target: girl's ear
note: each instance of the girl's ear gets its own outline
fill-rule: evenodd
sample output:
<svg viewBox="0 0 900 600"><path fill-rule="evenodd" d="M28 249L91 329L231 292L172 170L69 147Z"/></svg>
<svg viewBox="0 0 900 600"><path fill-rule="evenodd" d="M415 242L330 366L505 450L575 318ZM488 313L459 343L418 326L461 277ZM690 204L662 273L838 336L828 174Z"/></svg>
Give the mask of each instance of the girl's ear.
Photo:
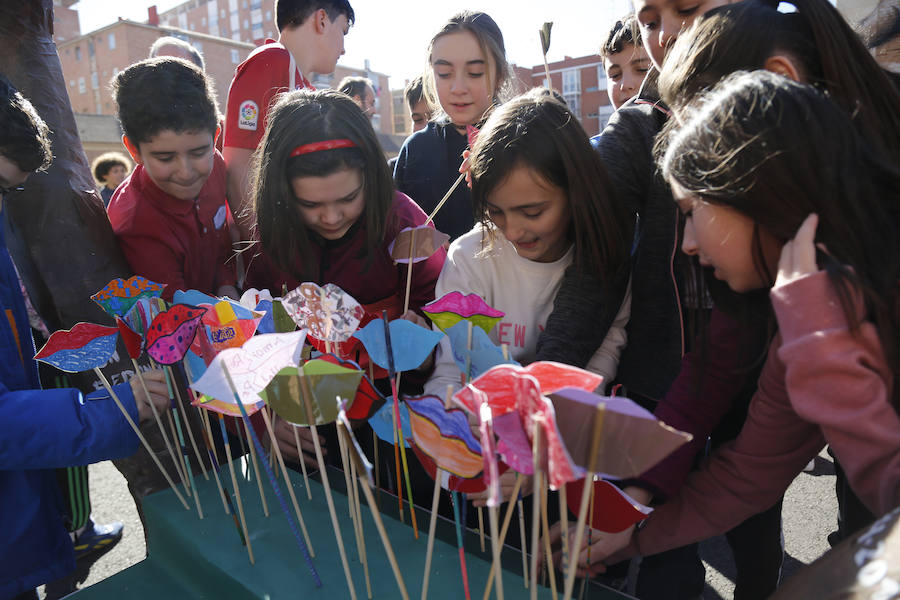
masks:
<svg viewBox="0 0 900 600"><path fill-rule="evenodd" d="M137 146L126 135L122 135L122 142L128 151L135 164L142 164L142 160Z"/></svg>
<svg viewBox="0 0 900 600"><path fill-rule="evenodd" d="M786 77L798 83L803 83L800 77L800 73L796 67L792 58L786 55L776 55L769 56L764 63L763 68L769 71Z"/></svg>

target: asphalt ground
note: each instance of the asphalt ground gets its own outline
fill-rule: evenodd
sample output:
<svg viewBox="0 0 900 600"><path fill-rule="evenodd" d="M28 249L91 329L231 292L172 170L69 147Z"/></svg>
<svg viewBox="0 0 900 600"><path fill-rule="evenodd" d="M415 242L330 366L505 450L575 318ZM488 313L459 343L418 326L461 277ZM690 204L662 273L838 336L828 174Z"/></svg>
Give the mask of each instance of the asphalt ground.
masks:
<svg viewBox="0 0 900 600"><path fill-rule="evenodd" d="M118 519L125 524L123 540L109 550L80 561L77 570L70 577L44 586L39 590L41 598L56 599L109 577L142 560L146 553L143 529L125 480L110 461L90 466L90 484L94 518L99 524ZM786 554L783 573L783 580L820 556L829 548L826 536L836 527L837 504L834 489L834 468L830 458L824 450L816 459L815 471L800 474L791 485L786 495L782 514ZM705 600L729 599L733 596L735 572L730 550L723 537L717 537L701 544L701 553L706 569L706 588L703 596Z"/></svg>

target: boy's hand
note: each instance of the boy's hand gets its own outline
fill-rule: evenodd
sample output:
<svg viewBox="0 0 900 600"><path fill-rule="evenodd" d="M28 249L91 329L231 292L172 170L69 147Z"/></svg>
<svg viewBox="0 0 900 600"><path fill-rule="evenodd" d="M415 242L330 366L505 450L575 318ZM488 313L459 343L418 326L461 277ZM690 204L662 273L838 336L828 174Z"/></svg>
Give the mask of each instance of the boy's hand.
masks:
<svg viewBox="0 0 900 600"><path fill-rule="evenodd" d="M781 287L801 278L820 271L816 259L815 235L819 217L814 212L806 218L797 231L794 238L784 245L779 262L778 271L775 287Z"/></svg>
<svg viewBox="0 0 900 600"><path fill-rule="evenodd" d="M141 386L141 379L135 376L129 381L138 411L139 421L145 421L153 418L153 413L150 405L151 401L159 413L169 409L170 401L164 372L158 369L140 373L145 384ZM144 391L144 385L149 395Z"/></svg>
<svg viewBox="0 0 900 600"><path fill-rule="evenodd" d="M462 175L464 172L467 185L471 190L472 186L472 179L470 171L470 163L469 159L471 152L469 149L463 151L462 155L463 157L463 161L460 166L458 172Z"/></svg>

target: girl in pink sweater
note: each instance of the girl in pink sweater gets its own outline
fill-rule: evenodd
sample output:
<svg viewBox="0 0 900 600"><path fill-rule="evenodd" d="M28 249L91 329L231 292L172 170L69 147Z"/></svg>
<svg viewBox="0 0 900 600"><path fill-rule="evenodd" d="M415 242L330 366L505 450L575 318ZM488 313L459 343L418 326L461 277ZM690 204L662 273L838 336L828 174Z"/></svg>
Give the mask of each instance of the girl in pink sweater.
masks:
<svg viewBox="0 0 900 600"><path fill-rule="evenodd" d="M737 301L761 302L762 308L772 310L777 329L746 422L738 438L719 449L701 469L691 474L677 495L655 511L623 550L610 557L613 546L596 545L592 551L593 571L633 554L652 554L719 534L778 501L791 481L827 442L843 465L853 490L877 516L900 504L900 419L894 375L898 367L900 244L899 228L900 172L864 139L844 112L816 90L763 70L731 76L678 118L682 125L670 138L660 166L686 219L682 251L699 257L734 294ZM771 288L768 298L757 292Z"/></svg>

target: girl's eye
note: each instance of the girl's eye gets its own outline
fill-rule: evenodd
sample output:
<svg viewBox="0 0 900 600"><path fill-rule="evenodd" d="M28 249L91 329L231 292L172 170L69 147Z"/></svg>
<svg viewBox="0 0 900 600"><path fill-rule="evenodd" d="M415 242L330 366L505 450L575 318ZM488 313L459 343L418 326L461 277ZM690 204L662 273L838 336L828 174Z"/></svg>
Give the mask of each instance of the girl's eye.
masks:
<svg viewBox="0 0 900 600"><path fill-rule="evenodd" d="M451 77L452 73L450 72L436 72L435 75L440 79L447 79Z"/></svg>
<svg viewBox="0 0 900 600"><path fill-rule="evenodd" d="M543 212L542 210L538 211L531 212L527 211L523 211L523 213L526 217L531 219L535 219L541 216Z"/></svg>
<svg viewBox="0 0 900 600"><path fill-rule="evenodd" d="M655 20L648 20L648 21L640 23L640 28L649 31L655 30L658 26L658 22Z"/></svg>
<svg viewBox="0 0 900 600"><path fill-rule="evenodd" d="M468 75L472 78L479 78L483 76L484 76L484 72L469 72Z"/></svg>
<svg viewBox="0 0 900 600"><path fill-rule="evenodd" d="M296 202L301 208L308 209L312 209L316 208L317 205L315 203L300 201Z"/></svg>
<svg viewBox="0 0 900 600"><path fill-rule="evenodd" d="M616 72L608 75L608 78L613 81L618 81L616 80L620 79L622 74L620 72Z"/></svg>
<svg viewBox="0 0 900 600"><path fill-rule="evenodd" d="M680 16L691 16L696 12L700 5L694 5L689 7L683 8L679 8L676 13Z"/></svg>
<svg viewBox="0 0 900 600"><path fill-rule="evenodd" d="M491 218L495 217L502 216L502 211L498 209L494 208L489 208L487 209L487 213Z"/></svg>

